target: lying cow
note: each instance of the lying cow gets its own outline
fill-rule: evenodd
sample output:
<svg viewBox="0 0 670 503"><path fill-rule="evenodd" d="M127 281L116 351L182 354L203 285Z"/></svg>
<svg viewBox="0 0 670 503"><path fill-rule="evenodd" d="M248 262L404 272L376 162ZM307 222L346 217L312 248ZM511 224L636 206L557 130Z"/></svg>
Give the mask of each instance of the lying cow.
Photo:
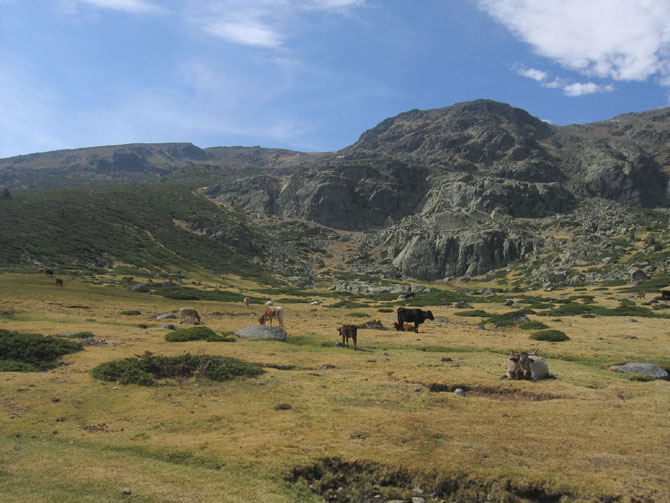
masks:
<svg viewBox="0 0 670 503"><path fill-rule="evenodd" d="M533 353L529 354L525 352L516 353L511 352L508 360L507 379L516 380L526 378L530 378L534 380L538 380L548 377L548 366L545 359L537 355L537 349Z"/></svg>
<svg viewBox="0 0 670 503"><path fill-rule="evenodd" d="M179 311L180 318L180 322L183 322L184 319L191 318L197 319L198 322L201 323L201 318L197 310L192 308L181 308Z"/></svg>
<svg viewBox="0 0 670 503"><path fill-rule="evenodd" d="M267 307L264 313L260 316L258 320L260 325L265 325L267 321L270 321L270 325L272 326L272 321L277 318L279 325L283 327L283 307Z"/></svg>
<svg viewBox="0 0 670 503"><path fill-rule="evenodd" d="M343 326L337 329L342 337L342 346L350 347L348 341L350 337L353 341L354 345L354 349L357 349L357 327L354 325L344 324Z"/></svg>
<svg viewBox="0 0 670 503"><path fill-rule="evenodd" d="M418 326L423 323L426 319L433 320L435 319L431 311L426 311L419 309L408 309L401 307L397 308L398 324L401 330L405 327L405 322L414 323L414 332L418 333Z"/></svg>

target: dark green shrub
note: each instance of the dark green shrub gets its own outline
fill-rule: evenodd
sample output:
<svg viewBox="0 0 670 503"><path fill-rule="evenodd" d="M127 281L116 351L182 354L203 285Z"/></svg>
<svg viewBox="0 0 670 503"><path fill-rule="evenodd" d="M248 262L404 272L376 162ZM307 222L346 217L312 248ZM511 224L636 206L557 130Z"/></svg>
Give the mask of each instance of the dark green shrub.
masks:
<svg viewBox="0 0 670 503"><path fill-rule="evenodd" d="M534 330L547 329L548 327L547 325L541 322L537 321L530 321L519 324L519 327L525 330Z"/></svg>
<svg viewBox="0 0 670 503"><path fill-rule="evenodd" d="M81 343L64 339L44 336L39 334L29 334L7 331L0 328L0 370L9 371L40 371L49 369L58 365L57 359L63 355L81 351L83 347Z"/></svg>
<svg viewBox="0 0 670 503"><path fill-rule="evenodd" d="M185 342L189 341L202 340L210 342L231 342L236 340L235 338L222 336L217 334L210 328L202 326L196 326L194 327L172 331L165 335L165 340L168 342Z"/></svg>
<svg viewBox="0 0 670 503"><path fill-rule="evenodd" d="M124 310L126 311L121 311L120 314L130 316L134 316L141 315L141 312L136 310Z"/></svg>
<svg viewBox="0 0 670 503"><path fill-rule="evenodd" d="M377 310L379 311L377 312L386 313L393 313L394 311L393 309L387 308L382 308Z"/></svg>
<svg viewBox="0 0 670 503"><path fill-rule="evenodd" d="M456 312L455 314L459 316L472 317L477 317L488 318L492 316L488 313L482 310L467 310L469 311L464 311Z"/></svg>
<svg viewBox="0 0 670 503"><path fill-rule="evenodd" d="M355 317L371 317L368 314L359 312L351 312L353 313L349 313L348 316Z"/></svg>
<svg viewBox="0 0 670 503"><path fill-rule="evenodd" d="M531 335L530 338L536 340L552 342L557 342L569 340L569 338L564 332L557 330L541 330L543 331L536 332Z"/></svg>
<svg viewBox="0 0 670 503"><path fill-rule="evenodd" d="M195 355L187 354L175 357L156 356L147 352L141 356L103 363L92 370L92 375L97 379L125 384L136 384L148 386L156 384L156 380L165 379L186 379L197 376L216 381L224 381L233 379L237 377L252 377L264 373L262 369L254 365L235 358L206 355Z"/></svg>

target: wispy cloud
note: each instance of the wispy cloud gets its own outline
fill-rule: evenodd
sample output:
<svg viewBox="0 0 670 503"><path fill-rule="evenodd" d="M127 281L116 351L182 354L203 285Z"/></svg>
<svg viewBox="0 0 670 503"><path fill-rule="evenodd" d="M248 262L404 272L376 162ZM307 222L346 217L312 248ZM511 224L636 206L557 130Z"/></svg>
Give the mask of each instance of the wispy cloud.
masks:
<svg viewBox="0 0 670 503"><path fill-rule="evenodd" d="M642 81L653 79L670 86L670 3L666 0L554 0L475 0L481 9L504 25L521 39L532 46L537 53L569 69L576 70L590 77Z"/></svg>
<svg viewBox="0 0 670 503"><path fill-rule="evenodd" d="M62 3L68 6L70 10L72 10L81 4L99 8L124 11L131 13L141 13L158 12L162 10L162 7L146 0L69 0Z"/></svg>
<svg viewBox="0 0 670 503"><path fill-rule="evenodd" d="M210 0L208 1L191 1L186 3L184 15L206 33L236 44L270 48L278 48L283 46L294 30L300 26L300 14L307 12L322 11L326 13L348 13L352 8L366 6L365 0L313 0L309 1L293 0L256 0L252 2L245 0Z"/></svg>
<svg viewBox="0 0 670 503"><path fill-rule="evenodd" d="M610 92L614 90L613 84L599 84L592 82L571 82L565 79L559 78L550 79L548 73L539 69L529 68L518 68L517 72L523 76L539 82L544 87L554 89L561 89L566 96L574 97L597 93Z"/></svg>

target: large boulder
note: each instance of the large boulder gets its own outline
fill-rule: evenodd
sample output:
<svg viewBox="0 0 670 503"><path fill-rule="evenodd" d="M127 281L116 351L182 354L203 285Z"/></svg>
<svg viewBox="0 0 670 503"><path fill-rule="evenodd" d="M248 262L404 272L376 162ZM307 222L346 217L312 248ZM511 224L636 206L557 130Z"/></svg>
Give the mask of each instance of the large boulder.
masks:
<svg viewBox="0 0 670 503"><path fill-rule="evenodd" d="M285 341L288 335L283 327L270 327L262 325L251 326L245 327L235 332L237 336L254 339L263 339Z"/></svg>
<svg viewBox="0 0 670 503"><path fill-rule="evenodd" d="M631 362L623 365L615 365L611 367L614 370L626 373L635 373L652 377L658 379L670 380L668 372L661 367L655 364Z"/></svg>

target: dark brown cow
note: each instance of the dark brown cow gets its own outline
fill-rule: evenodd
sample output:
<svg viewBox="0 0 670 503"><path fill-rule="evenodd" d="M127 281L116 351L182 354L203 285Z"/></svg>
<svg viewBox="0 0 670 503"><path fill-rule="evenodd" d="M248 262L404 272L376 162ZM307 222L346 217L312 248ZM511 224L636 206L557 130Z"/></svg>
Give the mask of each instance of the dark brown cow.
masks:
<svg viewBox="0 0 670 503"><path fill-rule="evenodd" d="M64 282L63 279L57 278L55 280L55 284L58 286L62 287L64 286Z"/></svg>
<svg viewBox="0 0 670 503"><path fill-rule="evenodd" d="M349 347L348 339L352 338L354 345L354 349L357 349L357 328L355 325L345 324L343 326L337 329L342 337L342 342L343 346Z"/></svg>
<svg viewBox="0 0 670 503"><path fill-rule="evenodd" d="M414 323L414 329L413 331L418 333L418 326L423 323L426 319L433 320L435 319L431 311L426 311L419 309L408 309L401 307L397 308L398 323L403 329L405 322Z"/></svg>

